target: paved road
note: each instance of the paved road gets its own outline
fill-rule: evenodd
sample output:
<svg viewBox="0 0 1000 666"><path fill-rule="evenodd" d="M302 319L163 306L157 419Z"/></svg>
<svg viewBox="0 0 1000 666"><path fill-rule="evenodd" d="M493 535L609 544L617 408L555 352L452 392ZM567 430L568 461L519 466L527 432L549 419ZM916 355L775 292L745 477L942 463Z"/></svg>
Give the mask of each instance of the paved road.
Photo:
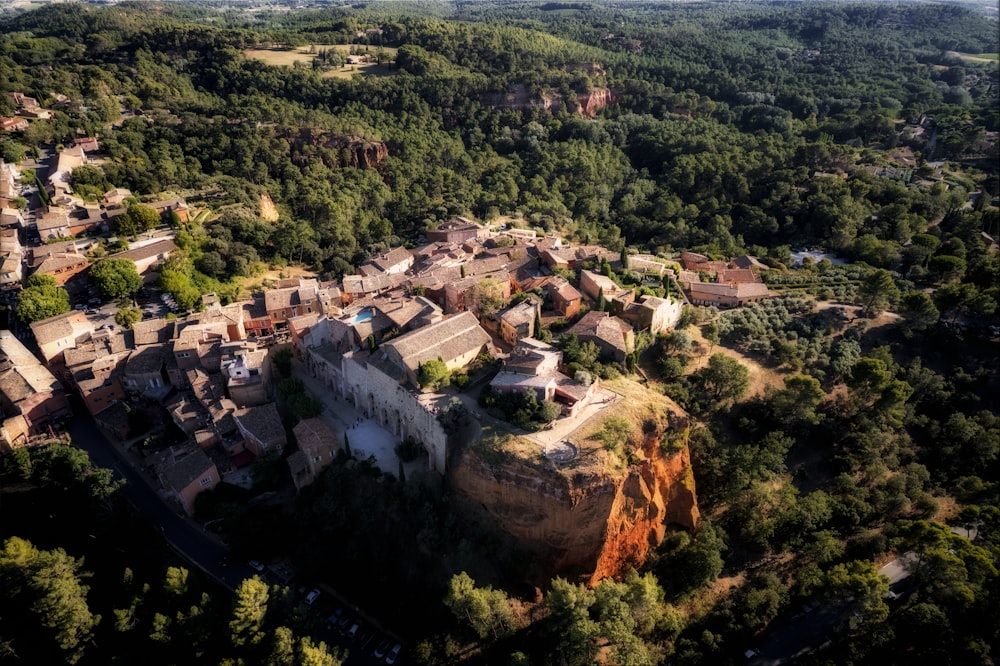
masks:
<svg viewBox="0 0 1000 666"><path fill-rule="evenodd" d="M232 590L245 578L255 573L248 565L234 563L224 568L220 563L228 549L215 538L205 533L198 525L179 514L160 497L140 471L135 468L121 451L119 446L113 443L98 429L80 401L74 395L73 404L75 414L68 429L74 445L88 452L95 465L112 469L118 478L126 479L124 492L133 505L149 519L160 527L166 541L181 556L191 564ZM348 650L349 658L344 662L349 666L373 666L381 662L373 657L371 652L383 636L372 635L363 645L344 637L324 624L316 636L328 644Z"/></svg>
<svg viewBox="0 0 1000 666"><path fill-rule="evenodd" d="M772 666L792 662L797 658L819 648L834 636L848 609L845 605L826 606L804 613L800 610L796 615L777 620L764 636L759 645L757 654L749 663L755 666ZM879 569L879 573L889 578L891 594L904 595L913 584L906 566L917 556L913 552L908 552L888 563Z"/></svg>
<svg viewBox="0 0 1000 666"><path fill-rule="evenodd" d="M162 533L171 547L191 563L232 590L246 577L254 573L248 566L234 564L228 567L221 566L220 562L227 551L225 546L177 513L160 498L143 476L97 428L93 420L80 403L76 402L74 406L75 415L68 429L74 445L87 451L96 465L114 470L117 476L126 480L125 494L135 507L161 528Z"/></svg>

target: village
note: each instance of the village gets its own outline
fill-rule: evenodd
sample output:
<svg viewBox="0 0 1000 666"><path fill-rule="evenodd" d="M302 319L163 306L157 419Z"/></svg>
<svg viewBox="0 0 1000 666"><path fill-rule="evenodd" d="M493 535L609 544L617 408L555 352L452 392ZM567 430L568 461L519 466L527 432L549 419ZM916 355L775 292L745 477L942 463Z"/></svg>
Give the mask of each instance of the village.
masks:
<svg viewBox="0 0 1000 666"><path fill-rule="evenodd" d="M635 372L638 335L648 342L678 324L685 303L734 308L769 296L759 272L768 267L749 256L718 262L690 252L673 259L577 244L510 223L488 226L458 216L430 230L414 247L395 247L371 259L335 283L311 277L286 278L242 301L223 304L215 294L203 295L200 312L180 313L170 294L158 292L158 269L177 249L168 223L191 219L188 204L178 196L149 203L164 224L104 258L88 258L88 249L109 230L132 192L113 188L97 203L86 203L73 192L70 174L99 150L97 138L83 137L57 154L46 183L25 183L15 164L0 164L0 249L4 264L0 285L10 304L29 275L51 275L75 302L71 311L35 322L19 337L13 330L0 334L0 397L4 413L0 444L6 451L52 436L72 411L68 391L75 391L102 431L128 445L162 486L162 495L193 516L196 496L225 482L249 486L248 468L262 456L283 454L297 490L309 484L341 452L374 459L386 473L405 473L399 447L421 454L406 456L406 468L446 473L450 451L471 444L487 422L526 436L554 461L574 455L565 437L621 397L601 385L601 372ZM114 305L103 305L86 278L92 264L107 259L128 259L145 283L137 296L144 318L127 329L108 322ZM279 408L278 384L291 375L321 407L318 415L300 419ZM568 366L555 340L590 346L599 361L590 367ZM35 194L38 184L44 189L37 208L14 201ZM140 412L155 426L135 431Z"/></svg>

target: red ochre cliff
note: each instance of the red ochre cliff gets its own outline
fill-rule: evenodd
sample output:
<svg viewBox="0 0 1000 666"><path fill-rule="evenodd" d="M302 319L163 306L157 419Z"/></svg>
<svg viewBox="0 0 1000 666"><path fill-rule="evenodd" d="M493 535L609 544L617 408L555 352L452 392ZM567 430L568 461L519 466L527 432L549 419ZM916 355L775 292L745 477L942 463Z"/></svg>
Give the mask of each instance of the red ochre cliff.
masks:
<svg viewBox="0 0 1000 666"><path fill-rule="evenodd" d="M536 554L540 574L548 577L559 575L595 586L603 577L616 577L633 567L641 566L650 550L662 542L667 525L674 524L693 529L698 525L699 518L687 439L687 418L679 410L658 417L629 421L637 425L631 449L631 463L625 464L593 437L607 416L600 415L578 430L590 433L572 437L580 453L572 462L557 464L541 455L541 446L526 438L513 438L502 444L493 443L469 448L449 471L454 488L468 499L482 506L521 547Z"/></svg>

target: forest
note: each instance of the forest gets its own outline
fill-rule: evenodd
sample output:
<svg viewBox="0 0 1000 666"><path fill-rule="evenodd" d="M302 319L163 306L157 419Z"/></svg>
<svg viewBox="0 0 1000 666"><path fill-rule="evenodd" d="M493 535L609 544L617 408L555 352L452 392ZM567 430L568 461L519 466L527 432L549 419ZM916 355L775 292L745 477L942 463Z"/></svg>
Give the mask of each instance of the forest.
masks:
<svg viewBox="0 0 1000 666"><path fill-rule="evenodd" d="M364 462L336 464L288 510L246 507L246 497L213 496L199 506L200 519L225 521L236 556L292 554L301 571L370 601L373 611L405 637L411 664L746 664L744 653L769 628L807 607L838 608L843 618L827 647L796 662L810 664L991 664L1000 649L1000 426L997 309L1000 296L998 133L1000 129L997 21L955 4L772 2L753 3L427 2L335 4L286 12L250 11L235 3L52 4L0 14L0 117L15 113L10 91L35 96L54 116L0 136L5 161L99 135L103 161L72 174L81 197L119 186L148 201L174 192L213 214L175 223L178 252L160 278L184 309L198 308L203 292L234 300L269 267L304 266L331 280L395 245L415 246L431 226L458 214L489 222L503 217L577 241L671 256L686 249L720 259L750 253L770 267L765 279L776 298L734 311L689 306L678 329L650 344L639 360L646 377L693 416L690 445L703 521L697 532L673 530L640 570L591 588L557 577L544 589L526 585L531 559L433 476L397 479ZM0 619L0 656L12 663L201 663L335 664L344 657L312 637L317 626L289 589L250 579L232 595L168 552L110 478L69 446L3 457L0 580L8 602ZM324 76L325 62L278 66L247 57L246 50L344 44L389 60L386 75ZM913 590L896 599L877 567L901 553L914 553ZM817 247L846 261L793 261L792 250ZM122 236L143 230L138 211L118 218ZM753 387L748 366L777 379L762 390ZM275 201L278 220L264 219L261 194ZM574 361L588 369L578 345L568 343ZM263 488L278 481L261 470Z"/></svg>

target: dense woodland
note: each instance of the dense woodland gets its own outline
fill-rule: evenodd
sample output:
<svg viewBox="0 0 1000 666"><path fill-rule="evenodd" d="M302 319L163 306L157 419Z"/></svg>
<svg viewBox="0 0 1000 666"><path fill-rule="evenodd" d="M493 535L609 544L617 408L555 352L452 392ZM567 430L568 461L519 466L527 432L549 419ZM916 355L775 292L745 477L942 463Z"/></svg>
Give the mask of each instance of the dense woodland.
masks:
<svg viewBox="0 0 1000 666"><path fill-rule="evenodd" d="M406 637L415 663L566 664L738 663L761 629L807 603L842 608L844 621L832 645L803 663L991 663L1000 649L1000 416L996 334L1000 260L982 233L999 234L997 23L956 5L765 3L425 3L322 8L277 14L194 4L53 5L0 17L0 88L48 100L57 93L70 100L20 135L0 136L5 159L99 134L104 164L74 174L78 193L125 186L144 199L175 191L219 214L177 225L180 253L162 275L163 287L190 309L210 290L232 299L268 265L302 264L335 278L389 246L415 243L428 226L460 213L488 221L505 214L576 240L665 254L686 248L720 257L751 252L773 267L766 279L779 298L734 312L689 308L682 327L647 347L640 360L651 380L696 417L690 444L704 524L695 534L674 530L642 570L590 590L560 578L536 591L531 560L432 477L398 480L365 462L334 464L291 510L246 507L247 497L216 493L199 504L200 517L224 519L236 554L291 555L304 573L368 602L372 611ZM335 663L328 650L309 638L314 621L285 590L250 581L233 598L165 554L148 526L119 502L111 479L65 447L5 457L1 474L21 519L3 521L0 581L11 606L0 617L0 657L31 663ZM273 67L243 55L248 47L314 44L396 49L389 75L324 78L321 66ZM918 554L914 592L892 601L875 565L908 550ZM783 375L783 384L750 396L747 368L720 345ZM790 249L819 246L853 263L809 262L793 270ZM586 96L606 88L614 100L591 117L579 112ZM514 88L551 107L508 108L501 101ZM384 145L379 164L360 164L354 147ZM281 212L276 223L261 218L258 197L267 193ZM281 461L256 471L262 489L279 482ZM121 218L126 236L142 227L138 214ZM899 150L911 151L916 167L900 166ZM926 132L919 141L902 130L918 123ZM4 95L0 116L15 110Z"/></svg>

